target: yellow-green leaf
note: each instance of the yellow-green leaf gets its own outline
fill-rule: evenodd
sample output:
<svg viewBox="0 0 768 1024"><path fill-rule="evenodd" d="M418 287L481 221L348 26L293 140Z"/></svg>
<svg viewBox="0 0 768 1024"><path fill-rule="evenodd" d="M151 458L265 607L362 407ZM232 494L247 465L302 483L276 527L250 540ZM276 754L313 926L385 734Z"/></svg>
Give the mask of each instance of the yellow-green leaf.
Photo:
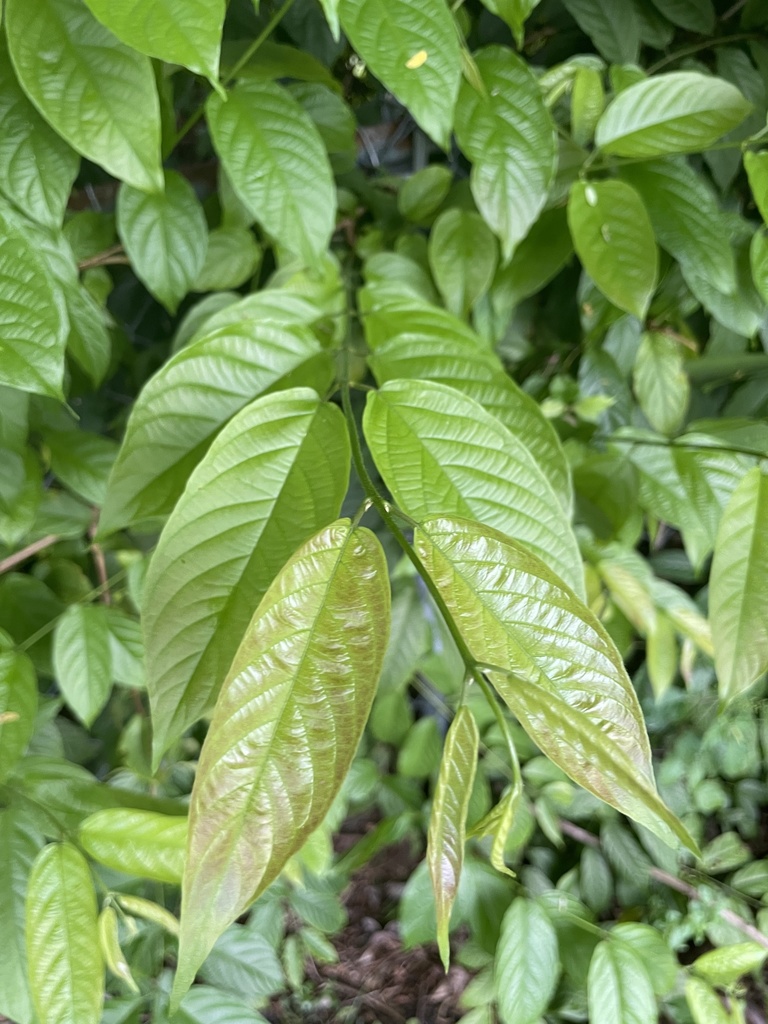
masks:
<svg viewBox="0 0 768 1024"><path fill-rule="evenodd" d="M150 811L127 808L107 808L87 817L80 826L79 838L82 848L95 860L114 870L153 880L179 884L182 877L187 836L187 819L183 816L172 816Z"/></svg>

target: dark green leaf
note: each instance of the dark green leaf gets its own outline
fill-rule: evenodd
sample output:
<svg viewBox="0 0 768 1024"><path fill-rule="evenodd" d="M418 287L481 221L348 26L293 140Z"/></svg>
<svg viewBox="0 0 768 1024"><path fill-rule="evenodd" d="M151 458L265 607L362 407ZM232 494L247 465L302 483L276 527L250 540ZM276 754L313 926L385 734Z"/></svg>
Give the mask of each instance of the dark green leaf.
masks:
<svg viewBox="0 0 768 1024"><path fill-rule="evenodd" d="M25 938L25 903L29 874L43 840L37 831L17 809L4 809L0 814L0 927L3 937L3 954L0 958L0 1012L19 1024L32 1024L34 1017L28 978Z"/></svg>
<svg viewBox="0 0 768 1024"><path fill-rule="evenodd" d="M762 217L764 222L768 224L768 151L756 152L749 151L744 154L744 164L755 203Z"/></svg>
<svg viewBox="0 0 768 1024"><path fill-rule="evenodd" d="M34 731L38 700L37 679L34 667L27 655L11 650L3 650L0 654L0 781L5 779L25 751Z"/></svg>
<svg viewBox="0 0 768 1024"><path fill-rule="evenodd" d="M614 0L609 5L599 0L563 0L563 5L576 21L581 29L591 38L599 52L609 61L620 64L637 62L640 43L640 26L634 6L627 0Z"/></svg>
<svg viewBox="0 0 768 1024"><path fill-rule="evenodd" d="M653 0L654 6L667 18L675 24L690 31L708 35L713 32L715 21L715 11L711 0Z"/></svg>
<svg viewBox="0 0 768 1024"><path fill-rule="evenodd" d="M453 208L440 215L433 226L429 241L429 261L433 276L448 310L457 316L466 316L474 303L487 292L493 278L497 262L496 240L490 229L478 214Z"/></svg>

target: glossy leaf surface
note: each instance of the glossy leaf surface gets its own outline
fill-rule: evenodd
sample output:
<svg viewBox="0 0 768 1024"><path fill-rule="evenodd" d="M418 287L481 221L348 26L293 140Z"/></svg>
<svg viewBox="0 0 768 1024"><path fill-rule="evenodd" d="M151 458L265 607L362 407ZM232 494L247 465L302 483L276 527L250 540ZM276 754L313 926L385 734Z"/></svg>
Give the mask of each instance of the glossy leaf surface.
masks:
<svg viewBox="0 0 768 1024"><path fill-rule="evenodd" d="M90 726L106 703L112 686L112 669L108 627L104 605L72 604L58 620L54 636L54 667L59 687L70 708L86 726Z"/></svg>
<svg viewBox="0 0 768 1024"><path fill-rule="evenodd" d="M447 734L433 800L427 840L427 858L435 899L438 944L444 968L448 970L450 958L449 929L451 913L457 892L463 863L467 813L476 771L479 742L477 725L471 711L463 706L457 713Z"/></svg>
<svg viewBox="0 0 768 1024"><path fill-rule="evenodd" d="M534 901L520 896L512 902L503 919L494 968L494 984L500 1019L505 1024L535 1024L546 1009L554 993L560 971L557 937L554 927L544 909Z"/></svg>
<svg viewBox="0 0 768 1024"><path fill-rule="evenodd" d="M83 850L93 859L115 871L163 882L180 884L183 871L187 836L187 819L183 816L176 817L148 811L125 808L107 808L86 818L81 824L78 837Z"/></svg>
<svg viewBox="0 0 768 1024"><path fill-rule="evenodd" d="M379 471L397 503L416 520L432 514L447 513L476 519L517 539L546 560L576 593L583 593L583 569L577 542L550 486L525 447L502 424L471 399L436 382L394 381L368 396L364 420L366 439Z"/></svg>
<svg viewBox="0 0 768 1024"><path fill-rule="evenodd" d="M349 441L339 408L322 402L310 389L295 389L257 400L239 413L222 431L190 479L188 487L168 521L150 565L144 591L144 618L147 681L152 711L155 759L211 706L252 615L270 583L296 547L337 516L347 487L349 471Z"/></svg>
<svg viewBox="0 0 768 1024"><path fill-rule="evenodd" d="M175 996L181 997L219 934L265 889L326 813L350 765L370 709L387 642L390 596L384 554L374 535L343 520L319 532L292 557L271 586L249 626L219 698L201 756L191 802L189 845L183 888L182 933ZM193 910L202 903L209 907L204 928Z"/></svg>

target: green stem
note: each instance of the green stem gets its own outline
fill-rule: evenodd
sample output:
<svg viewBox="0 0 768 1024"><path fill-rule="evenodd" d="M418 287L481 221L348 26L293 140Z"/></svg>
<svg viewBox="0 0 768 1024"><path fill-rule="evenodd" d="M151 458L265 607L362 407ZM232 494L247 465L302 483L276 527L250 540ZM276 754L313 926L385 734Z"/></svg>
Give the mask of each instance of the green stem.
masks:
<svg viewBox="0 0 768 1024"><path fill-rule="evenodd" d="M236 78L238 74L272 33L296 0L286 0L283 4L275 13L262 31L247 48L222 81L222 88L230 85ZM171 150L176 147L179 143L197 123L204 114L206 101L203 101L192 113L183 124L173 139Z"/></svg>
<svg viewBox="0 0 768 1024"><path fill-rule="evenodd" d="M647 69L648 75L652 75L672 63L705 50L734 43L757 40L761 37L755 32L744 32L708 40L685 47L663 58Z"/></svg>
<svg viewBox="0 0 768 1024"><path fill-rule="evenodd" d="M661 439L625 437L619 437L612 435L603 435L599 433L595 435L595 440L611 443L675 449L698 452L722 452L730 454L741 454L763 459L767 457L765 452L745 446L732 445L704 444L687 443L677 440L669 441Z"/></svg>
<svg viewBox="0 0 768 1024"><path fill-rule="evenodd" d="M493 711L497 723L501 731L510 758L513 786L521 791L523 783L520 765L514 741L509 727L509 723L504 714L496 698L490 685L479 668L475 667L471 672L471 676L480 687L487 702Z"/></svg>

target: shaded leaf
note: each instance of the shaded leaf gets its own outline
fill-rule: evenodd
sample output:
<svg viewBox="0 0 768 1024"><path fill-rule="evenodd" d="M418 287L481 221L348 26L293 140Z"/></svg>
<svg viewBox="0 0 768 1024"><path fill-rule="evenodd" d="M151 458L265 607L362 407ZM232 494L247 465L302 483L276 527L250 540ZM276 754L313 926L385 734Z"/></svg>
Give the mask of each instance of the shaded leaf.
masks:
<svg viewBox="0 0 768 1024"><path fill-rule="evenodd" d="M591 1024L657 1024L658 1014L655 997L648 973L642 960L629 946L608 939L598 943L591 959L588 976L588 999Z"/></svg>
<svg viewBox="0 0 768 1024"><path fill-rule="evenodd" d="M261 262L262 252L252 232L246 227L233 225L213 229L208 235L205 260L195 282L192 290L200 292L221 290L239 287L255 275Z"/></svg>
<svg viewBox="0 0 768 1024"><path fill-rule="evenodd" d="M109 474L116 457L118 446L112 439L101 435L79 430L63 431L58 428L45 432L45 441L50 457L51 469L62 483L89 503L98 506L103 503Z"/></svg>
<svg viewBox="0 0 768 1024"><path fill-rule="evenodd" d="M680 426L686 415L690 393L690 383L684 369L684 361L679 341L662 332L650 332L643 335L637 354L633 374L634 389L643 412L653 427L664 434L671 434Z"/></svg>
<svg viewBox="0 0 768 1024"><path fill-rule="evenodd" d="M452 208L440 215L433 226L429 241L429 261L433 276L448 310L457 316L465 316L478 299L486 293L493 279L497 261L496 241L494 235L480 216L473 212Z"/></svg>
<svg viewBox="0 0 768 1024"><path fill-rule="evenodd" d="M180 884L183 870L187 835L187 819L183 816L172 816L149 811L126 808L106 808L86 818L80 826L79 841L84 851L95 860L114 870L158 881Z"/></svg>
<svg viewBox="0 0 768 1024"><path fill-rule="evenodd" d="M106 703L112 687L111 659L108 629L103 605L90 605L72 604L59 619L55 629L53 654L55 674L61 691L68 705L86 727L90 726Z"/></svg>
<svg viewBox="0 0 768 1024"><path fill-rule="evenodd" d="M25 936L25 904L28 880L33 863L44 839L17 809L10 808L0 811L0 927L3 938L3 953L0 957L0 1012L19 1024L32 1024L34 1017L28 978ZM6 742L4 734L1 742Z"/></svg>
<svg viewBox="0 0 768 1024"><path fill-rule="evenodd" d="M768 151L758 152L746 151L744 155L744 165L755 202L764 222L768 225Z"/></svg>
<svg viewBox="0 0 768 1024"><path fill-rule="evenodd" d="M35 719L38 703L37 677L32 663L27 655L13 650L3 650L0 654L0 781L4 780L24 753L35 728Z"/></svg>
<svg viewBox="0 0 768 1024"><path fill-rule="evenodd" d="M535 1024L546 1009L554 993L560 972L557 937L555 930L545 910L533 900L521 897L512 902L503 919L494 968L494 984L499 1015L503 1024Z"/></svg>
<svg viewBox="0 0 768 1024"><path fill-rule="evenodd" d="M652 0L655 7L668 19L675 24L690 31L708 35L713 32L715 21L715 11L711 0Z"/></svg>
<svg viewBox="0 0 768 1024"><path fill-rule="evenodd" d="M633 3L622 2L604 3L600 0L563 0L563 4L582 30L590 37L598 50L608 61L620 64L637 62L640 43L640 24Z"/></svg>
<svg viewBox="0 0 768 1024"><path fill-rule="evenodd" d="M219 938L200 970L201 977L206 981L250 1001L260 1000L283 989L285 982L279 960L273 947L266 938L254 929L233 925Z"/></svg>
<svg viewBox="0 0 768 1024"><path fill-rule="evenodd" d="M182 934L174 992L176 1000L185 992L217 937L275 878L289 858L324 817L349 768L370 709L387 642L390 598L385 558L377 539L366 529L353 529L343 520L321 531L294 554L267 592L249 626L220 695L202 752L191 801L189 844L182 894ZM201 905L208 908L203 928L193 909Z"/></svg>

